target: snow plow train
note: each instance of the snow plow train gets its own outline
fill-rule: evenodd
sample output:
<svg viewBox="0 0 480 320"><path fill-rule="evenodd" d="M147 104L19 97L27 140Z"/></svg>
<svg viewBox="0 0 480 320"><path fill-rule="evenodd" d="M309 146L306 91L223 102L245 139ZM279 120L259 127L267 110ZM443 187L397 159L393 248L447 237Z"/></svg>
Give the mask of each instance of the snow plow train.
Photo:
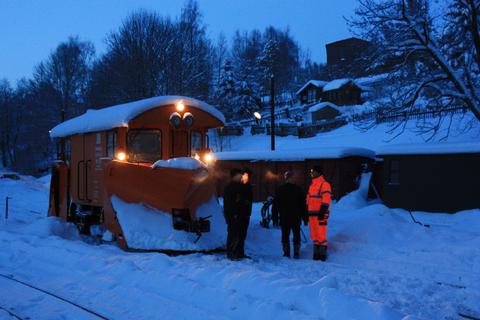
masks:
<svg viewBox="0 0 480 320"><path fill-rule="evenodd" d="M151 98L97 110L88 110L85 114L61 123L50 131L50 136L58 141L58 159L52 166L52 174L48 214L76 224L81 232L88 234L97 232L110 240L115 240L125 249L183 250L202 249L212 249L223 242L217 234L212 235L213 241L198 241L202 234L215 233L220 222L221 211L215 197L215 183L209 167L214 157L209 149L207 129L224 126L224 117L217 109L196 99L177 96L165 96ZM178 241L191 241L190 245L178 244Z"/></svg>

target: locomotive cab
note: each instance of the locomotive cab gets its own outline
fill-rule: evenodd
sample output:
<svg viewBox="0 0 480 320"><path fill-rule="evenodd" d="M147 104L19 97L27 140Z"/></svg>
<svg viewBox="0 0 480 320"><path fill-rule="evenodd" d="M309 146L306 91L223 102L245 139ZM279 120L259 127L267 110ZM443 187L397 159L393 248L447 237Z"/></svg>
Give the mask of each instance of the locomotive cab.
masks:
<svg viewBox="0 0 480 320"><path fill-rule="evenodd" d="M213 158L209 149L207 133L208 129L223 126L224 120L223 115L213 107L203 102L187 97L168 96L152 98L98 110L89 110L85 114L67 121L52 129L51 136L57 139L62 147L58 148L65 151L53 165L49 214L77 224L82 232L89 233L91 225L101 225L111 232L123 247L129 247L112 200L117 198L127 203L137 203L146 205L172 215L173 226L188 231L198 233L208 231L208 223L196 216L196 209L214 195L213 181L209 178L208 167ZM179 167L176 163L184 164Z"/></svg>

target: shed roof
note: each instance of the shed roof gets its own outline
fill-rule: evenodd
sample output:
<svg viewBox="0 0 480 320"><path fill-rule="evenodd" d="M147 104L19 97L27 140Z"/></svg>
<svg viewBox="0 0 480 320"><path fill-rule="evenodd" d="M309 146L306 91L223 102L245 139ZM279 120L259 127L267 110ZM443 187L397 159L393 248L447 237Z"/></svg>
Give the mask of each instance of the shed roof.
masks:
<svg viewBox="0 0 480 320"><path fill-rule="evenodd" d="M327 148L309 149L302 149L294 150L296 149L269 151L240 151L220 152L215 155L217 160L239 160L262 161L303 161L307 159L338 159L350 157L363 157L373 159L375 158L375 152L366 148L350 147L325 147Z"/></svg>
<svg viewBox="0 0 480 320"><path fill-rule="evenodd" d="M97 110L88 110L84 114L66 121L53 128L49 133L52 138L64 137L76 134L83 133L107 130L119 127L128 127L128 123L137 116L149 110L159 107L175 104L180 101L189 106L205 111L225 124L225 119L222 113L214 107L204 102L193 98L181 96L159 96L112 106Z"/></svg>
<svg viewBox="0 0 480 320"><path fill-rule="evenodd" d="M382 156L405 155L427 155L450 154L465 154L480 153L480 142L437 142L435 143L411 144L401 144L385 145L377 148L377 155Z"/></svg>
<svg viewBox="0 0 480 320"><path fill-rule="evenodd" d="M310 85L310 84L313 85L318 88L323 88L328 82L329 81L315 80L310 80L296 92L297 95L301 93L304 89Z"/></svg>
<svg viewBox="0 0 480 320"><path fill-rule="evenodd" d="M341 111L336 104L333 103L328 101L324 101L314 105L308 109L308 112L315 112L320 110L326 107L330 107L340 112L342 112Z"/></svg>

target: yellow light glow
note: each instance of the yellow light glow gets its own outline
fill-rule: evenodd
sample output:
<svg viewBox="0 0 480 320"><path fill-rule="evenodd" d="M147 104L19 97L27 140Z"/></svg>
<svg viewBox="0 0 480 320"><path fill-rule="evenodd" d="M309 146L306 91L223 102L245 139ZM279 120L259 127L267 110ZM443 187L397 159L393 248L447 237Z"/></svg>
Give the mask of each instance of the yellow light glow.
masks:
<svg viewBox="0 0 480 320"><path fill-rule="evenodd" d="M199 161L200 159L200 155L199 157L198 153L195 153L194 158Z"/></svg>
<svg viewBox="0 0 480 320"><path fill-rule="evenodd" d="M204 159L207 164L211 163L214 159L214 157L212 153L208 153L204 155Z"/></svg>
<svg viewBox="0 0 480 320"><path fill-rule="evenodd" d="M254 112L253 114L256 119L260 120L262 117L260 113L258 112Z"/></svg>
<svg viewBox="0 0 480 320"><path fill-rule="evenodd" d="M176 106L177 111L181 112L182 111L185 109L185 106L181 101L177 103Z"/></svg>
<svg viewBox="0 0 480 320"><path fill-rule="evenodd" d="M123 152L118 152L116 156L117 159L121 161L124 161L126 158L126 154Z"/></svg>
<svg viewBox="0 0 480 320"><path fill-rule="evenodd" d="M246 173L243 173L241 180L241 181L243 184L247 184L249 181L249 174L245 172Z"/></svg>

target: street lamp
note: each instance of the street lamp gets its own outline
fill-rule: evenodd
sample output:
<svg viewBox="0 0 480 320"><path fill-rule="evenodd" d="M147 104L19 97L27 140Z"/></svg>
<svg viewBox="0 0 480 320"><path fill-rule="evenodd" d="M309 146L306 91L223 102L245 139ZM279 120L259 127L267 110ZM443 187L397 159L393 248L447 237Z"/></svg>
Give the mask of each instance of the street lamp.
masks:
<svg viewBox="0 0 480 320"><path fill-rule="evenodd" d="M274 89L274 74L272 73L270 77L271 93L270 101L271 113L271 133L270 131L271 137L271 150L274 151L275 149L275 116L274 97L275 96Z"/></svg>

